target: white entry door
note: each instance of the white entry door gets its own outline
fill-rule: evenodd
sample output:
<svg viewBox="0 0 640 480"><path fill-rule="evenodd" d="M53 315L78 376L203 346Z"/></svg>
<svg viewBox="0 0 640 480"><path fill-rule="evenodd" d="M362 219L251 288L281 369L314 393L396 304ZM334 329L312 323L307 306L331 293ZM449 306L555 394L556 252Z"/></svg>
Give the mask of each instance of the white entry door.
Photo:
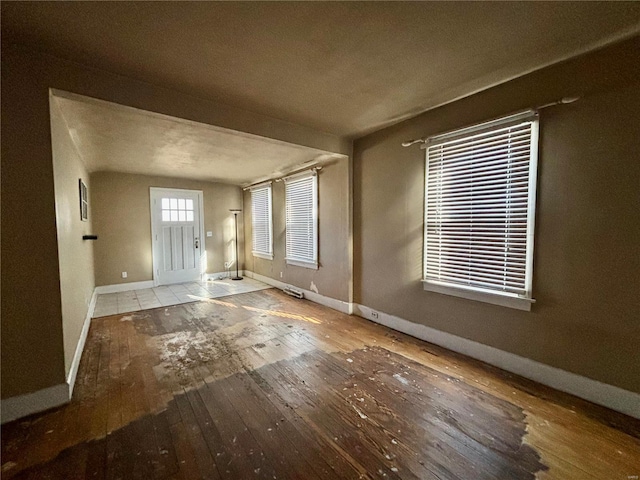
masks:
<svg viewBox="0 0 640 480"><path fill-rule="evenodd" d="M202 191L153 188L150 189L151 209L152 238L154 285L162 285L200 280L204 271L201 267L201 262L204 258L204 242L201 234L202 228Z"/></svg>

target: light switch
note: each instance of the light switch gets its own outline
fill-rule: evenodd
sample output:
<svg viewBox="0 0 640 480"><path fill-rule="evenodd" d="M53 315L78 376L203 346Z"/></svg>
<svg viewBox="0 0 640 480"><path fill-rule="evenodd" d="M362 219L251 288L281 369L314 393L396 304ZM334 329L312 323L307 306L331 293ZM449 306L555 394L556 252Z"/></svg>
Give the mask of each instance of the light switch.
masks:
<svg viewBox="0 0 640 480"><path fill-rule="evenodd" d="M212 237L213 233L212 235L212 231L207 231L206 234L207 237Z"/></svg>

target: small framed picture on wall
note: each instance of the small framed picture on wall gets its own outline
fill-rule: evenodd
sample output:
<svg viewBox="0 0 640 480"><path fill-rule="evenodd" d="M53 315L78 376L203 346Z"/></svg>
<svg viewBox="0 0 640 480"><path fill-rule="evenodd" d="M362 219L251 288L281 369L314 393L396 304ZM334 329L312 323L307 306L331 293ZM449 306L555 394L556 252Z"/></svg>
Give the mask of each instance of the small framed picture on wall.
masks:
<svg viewBox="0 0 640 480"><path fill-rule="evenodd" d="M79 193L80 205L81 221L88 221L88 193L86 184L79 178Z"/></svg>

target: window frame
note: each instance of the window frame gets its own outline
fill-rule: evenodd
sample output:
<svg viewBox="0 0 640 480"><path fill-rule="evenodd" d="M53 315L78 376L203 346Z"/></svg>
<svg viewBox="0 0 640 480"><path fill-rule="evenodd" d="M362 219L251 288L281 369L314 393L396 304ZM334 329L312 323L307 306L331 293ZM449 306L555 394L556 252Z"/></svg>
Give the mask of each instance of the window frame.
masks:
<svg viewBox="0 0 640 480"><path fill-rule="evenodd" d="M273 260L274 257L273 252L273 202L272 187L271 182L268 182L251 187L250 191L251 195L252 229L252 256L268 260ZM254 214L254 192L264 190L267 192L268 231L269 238L268 239L268 244L269 250L266 251L255 250L256 224L256 217Z"/></svg>
<svg viewBox="0 0 640 480"><path fill-rule="evenodd" d="M160 211L161 215L160 220L161 223L179 223L196 222L195 213L195 202L192 198L188 198L178 194L170 196L163 196L159 198L160 202ZM169 218L165 218L165 212L168 214ZM176 219L172 218L174 211ZM191 219L189 219L189 214L191 214ZM181 213L183 218L180 218Z"/></svg>
<svg viewBox="0 0 640 480"><path fill-rule="evenodd" d="M285 186L285 258L287 265L292 265L305 268L314 269L319 269L319 260L318 245L319 241L318 228L318 183L317 172L312 171L310 172L305 172L287 177L283 179ZM290 255L288 247L289 241L290 224L288 212L289 210L289 189L292 184L308 179L311 178L312 210L311 214L312 220L313 234L312 242L313 258L303 258Z"/></svg>
<svg viewBox="0 0 640 480"><path fill-rule="evenodd" d="M530 311L532 305L535 301L532 296L535 213L537 190L538 152L539 142L539 117L537 111L527 110L516 114L498 118L490 121L448 132L428 138L422 148L425 149L424 220L423 255L423 276L422 281L424 290L493 304L521 310ZM527 122L531 122L530 152L527 191L527 212L525 254L525 278L523 295L480 287L463 285L430 279L427 279L428 245L428 225L427 220L429 204L429 147L436 146L451 140L455 140L506 127L510 125L515 126Z"/></svg>
<svg viewBox="0 0 640 480"><path fill-rule="evenodd" d="M88 200L88 188L85 182L79 177L79 197L80 217L81 221L86 222L88 221L88 207L89 209Z"/></svg>

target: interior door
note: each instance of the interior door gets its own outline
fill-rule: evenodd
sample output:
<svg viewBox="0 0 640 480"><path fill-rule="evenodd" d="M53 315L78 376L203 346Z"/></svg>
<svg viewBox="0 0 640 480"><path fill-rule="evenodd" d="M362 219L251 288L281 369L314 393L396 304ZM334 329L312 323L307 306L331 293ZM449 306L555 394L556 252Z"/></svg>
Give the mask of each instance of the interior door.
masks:
<svg viewBox="0 0 640 480"><path fill-rule="evenodd" d="M204 249L203 240L201 235L202 227L202 191L150 188L151 206L153 259L154 279L155 285L161 285L187 282L200 280L203 272L201 268L201 261Z"/></svg>

